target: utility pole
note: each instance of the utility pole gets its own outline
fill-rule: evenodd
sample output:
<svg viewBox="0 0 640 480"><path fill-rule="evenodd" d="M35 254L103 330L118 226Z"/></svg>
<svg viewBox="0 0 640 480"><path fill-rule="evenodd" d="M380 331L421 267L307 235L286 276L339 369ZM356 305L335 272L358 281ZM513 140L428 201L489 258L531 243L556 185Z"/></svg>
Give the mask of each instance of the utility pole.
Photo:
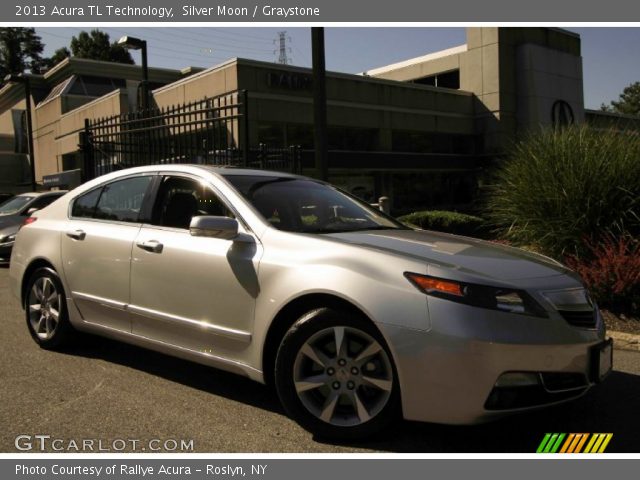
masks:
<svg viewBox="0 0 640 480"><path fill-rule="evenodd" d="M324 43L324 27L311 27L312 41L313 86L314 129L315 159L315 167L319 178L324 181L328 180L327 113L326 86L325 54Z"/></svg>

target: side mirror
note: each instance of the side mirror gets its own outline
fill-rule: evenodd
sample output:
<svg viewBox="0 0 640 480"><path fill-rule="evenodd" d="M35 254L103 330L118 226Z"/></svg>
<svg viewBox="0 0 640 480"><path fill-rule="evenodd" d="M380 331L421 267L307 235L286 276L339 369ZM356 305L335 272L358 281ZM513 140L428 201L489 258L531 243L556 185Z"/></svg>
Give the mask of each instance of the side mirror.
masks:
<svg viewBox="0 0 640 480"><path fill-rule="evenodd" d="M29 208L26 213L26 216L30 216L34 213L40 209L37 208Z"/></svg>
<svg viewBox="0 0 640 480"><path fill-rule="evenodd" d="M218 216L195 216L191 218L190 229L190 233L192 236L209 237L221 239L232 240L238 237L238 223L236 219Z"/></svg>

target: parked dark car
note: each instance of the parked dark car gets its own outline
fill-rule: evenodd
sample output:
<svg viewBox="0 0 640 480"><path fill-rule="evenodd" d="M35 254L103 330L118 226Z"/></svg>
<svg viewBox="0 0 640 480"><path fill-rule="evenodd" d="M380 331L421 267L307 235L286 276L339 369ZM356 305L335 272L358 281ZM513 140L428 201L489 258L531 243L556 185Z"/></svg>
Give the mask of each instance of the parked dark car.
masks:
<svg viewBox="0 0 640 480"><path fill-rule="evenodd" d="M14 197L14 194L8 193L0 193L0 204Z"/></svg>
<svg viewBox="0 0 640 480"><path fill-rule="evenodd" d="M50 192L32 192L20 194L12 197L0 204L0 262L8 262L10 258L16 234L24 220L31 215L34 211L39 210L47 206L55 200L64 195L67 191L52 191Z"/></svg>

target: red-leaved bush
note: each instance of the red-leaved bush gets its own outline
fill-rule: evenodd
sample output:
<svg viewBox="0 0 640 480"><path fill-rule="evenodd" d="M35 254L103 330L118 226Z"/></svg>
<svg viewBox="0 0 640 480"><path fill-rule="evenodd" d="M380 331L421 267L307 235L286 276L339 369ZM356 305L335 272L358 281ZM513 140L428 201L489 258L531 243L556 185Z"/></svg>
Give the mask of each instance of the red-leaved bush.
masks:
<svg viewBox="0 0 640 480"><path fill-rule="evenodd" d="M570 255L565 258L565 263L579 274L594 298L601 306L616 312L624 312L638 315L640 308L640 241L627 236L616 237L606 236L598 242L588 240L584 242L587 255L581 256Z"/></svg>

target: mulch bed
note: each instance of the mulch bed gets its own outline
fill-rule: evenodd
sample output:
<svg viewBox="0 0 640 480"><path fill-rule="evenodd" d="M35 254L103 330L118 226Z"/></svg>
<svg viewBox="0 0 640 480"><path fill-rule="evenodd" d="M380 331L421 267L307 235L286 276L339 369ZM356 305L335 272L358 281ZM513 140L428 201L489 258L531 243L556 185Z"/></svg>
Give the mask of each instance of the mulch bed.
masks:
<svg viewBox="0 0 640 480"><path fill-rule="evenodd" d="M623 315L616 315L611 312L602 309L602 314L605 321L605 324L608 330L640 335L640 318L636 317L631 317Z"/></svg>

